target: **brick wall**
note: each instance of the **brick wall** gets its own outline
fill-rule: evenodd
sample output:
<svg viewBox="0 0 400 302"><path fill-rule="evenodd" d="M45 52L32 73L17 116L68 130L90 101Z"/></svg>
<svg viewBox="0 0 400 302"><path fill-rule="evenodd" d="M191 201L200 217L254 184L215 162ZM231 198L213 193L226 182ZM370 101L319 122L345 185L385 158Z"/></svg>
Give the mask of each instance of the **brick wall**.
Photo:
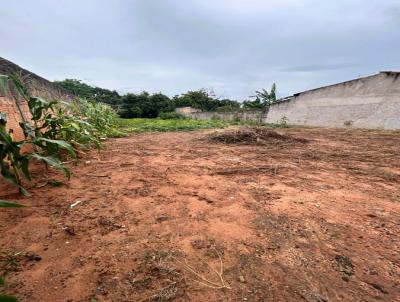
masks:
<svg viewBox="0 0 400 302"><path fill-rule="evenodd" d="M18 73L26 84L31 95L41 97L49 101L58 100L68 101L72 99L72 96L68 94L68 92L49 81L35 74L30 72L11 62L0 57L0 74ZM0 112L6 113L8 122L6 126L8 130L12 129L14 138L16 140L20 140L24 139L24 134L18 123L24 120L30 120L30 116L28 107L25 101L19 97L17 93L10 87L8 93L0 92Z"/></svg>
<svg viewBox="0 0 400 302"><path fill-rule="evenodd" d="M12 98L0 95L0 112L5 112L7 115L7 122L6 126L7 130L12 129L13 133L14 140L20 140L24 139L24 135L22 130L20 126L19 127L19 122L23 120L23 119L28 120L30 116L28 107L26 102L22 102L18 101L19 109L17 105L17 101Z"/></svg>

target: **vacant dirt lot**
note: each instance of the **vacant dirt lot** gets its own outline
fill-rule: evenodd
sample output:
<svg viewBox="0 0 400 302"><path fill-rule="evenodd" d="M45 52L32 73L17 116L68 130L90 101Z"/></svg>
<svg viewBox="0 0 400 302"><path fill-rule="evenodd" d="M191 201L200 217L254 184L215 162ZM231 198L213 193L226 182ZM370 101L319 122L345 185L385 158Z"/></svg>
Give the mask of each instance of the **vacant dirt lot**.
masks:
<svg viewBox="0 0 400 302"><path fill-rule="evenodd" d="M73 174L71 181L65 181L56 173L51 172L50 177L63 181L63 186L41 186L43 181L35 180L36 188L31 188L32 198L21 198L12 187L0 184L0 198L19 201L31 206L25 209L1 210L1 269L8 272L8 292L17 294L22 301L301 301L317 302L334 301L400 301L400 134L376 131L313 129L284 129L277 132L308 140L288 140L272 139L256 145L232 144L205 141L204 137L213 130L179 133L145 133L108 141L101 152L93 151L85 155L78 166L71 166Z"/></svg>

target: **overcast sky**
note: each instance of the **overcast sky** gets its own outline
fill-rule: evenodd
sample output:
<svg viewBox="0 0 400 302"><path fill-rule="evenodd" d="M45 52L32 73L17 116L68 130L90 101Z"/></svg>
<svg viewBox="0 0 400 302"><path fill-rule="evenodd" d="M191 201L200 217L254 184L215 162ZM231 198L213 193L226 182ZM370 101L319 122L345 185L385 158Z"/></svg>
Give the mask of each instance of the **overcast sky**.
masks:
<svg viewBox="0 0 400 302"><path fill-rule="evenodd" d="M13 62L50 80L69 78L81 79L88 83L122 92L160 91L172 96L186 91L202 88L213 88L218 96L242 100L253 94L254 90L269 87L276 81L280 97L319 86L352 79L384 70L400 70L400 0L180 0L50 0L20 1L0 0L0 56Z"/></svg>

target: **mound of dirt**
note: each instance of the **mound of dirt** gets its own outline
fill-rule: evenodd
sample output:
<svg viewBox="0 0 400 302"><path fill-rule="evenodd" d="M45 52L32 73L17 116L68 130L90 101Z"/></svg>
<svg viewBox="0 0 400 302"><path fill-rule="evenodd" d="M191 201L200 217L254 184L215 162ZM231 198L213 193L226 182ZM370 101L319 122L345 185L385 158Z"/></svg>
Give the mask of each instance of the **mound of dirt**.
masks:
<svg viewBox="0 0 400 302"><path fill-rule="evenodd" d="M243 128L226 129L219 131L213 133L207 136L207 140L212 142L216 142L228 144L264 144L270 142L276 143L277 142L299 142L304 143L308 141L305 139L299 138L288 135L284 135L277 132L273 130L262 127L241 127Z"/></svg>

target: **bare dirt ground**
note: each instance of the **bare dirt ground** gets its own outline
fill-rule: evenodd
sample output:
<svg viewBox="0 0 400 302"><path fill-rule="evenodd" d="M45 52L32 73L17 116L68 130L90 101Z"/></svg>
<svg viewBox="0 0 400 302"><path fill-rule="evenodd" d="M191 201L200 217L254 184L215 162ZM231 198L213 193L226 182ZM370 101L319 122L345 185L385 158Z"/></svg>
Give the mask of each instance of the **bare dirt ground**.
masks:
<svg viewBox="0 0 400 302"><path fill-rule="evenodd" d="M1 210L1 269L8 272L8 292L18 295L22 301L263 301L400 301L400 134L379 131L314 129L282 129L277 131L309 141L273 140L257 145L213 143L203 139L211 130L180 133L145 133L108 141L100 152L93 151L85 155L78 167L71 166L73 177L67 182L53 171L50 176L65 182L61 187L44 186L31 188L32 198L22 198L10 186L0 185L0 198L19 201L31 206L25 209Z"/></svg>

